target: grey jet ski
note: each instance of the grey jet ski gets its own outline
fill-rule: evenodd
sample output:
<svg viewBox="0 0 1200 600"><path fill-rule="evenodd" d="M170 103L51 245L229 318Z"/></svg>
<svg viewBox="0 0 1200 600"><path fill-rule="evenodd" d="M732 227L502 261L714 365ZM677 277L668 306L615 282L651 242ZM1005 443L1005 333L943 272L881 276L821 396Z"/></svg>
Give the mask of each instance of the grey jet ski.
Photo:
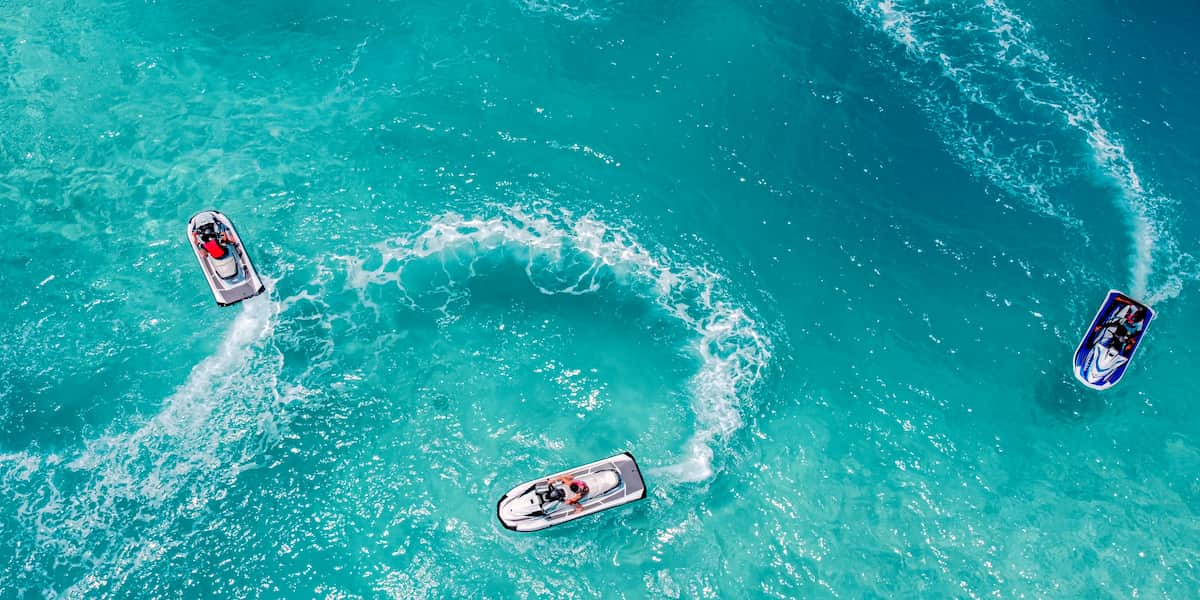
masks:
<svg viewBox="0 0 1200 600"><path fill-rule="evenodd" d="M218 306L229 306L265 292L265 287L253 266L241 240L229 219L217 211L212 210L199 212L189 220L187 236L213 293Z"/></svg>
<svg viewBox="0 0 1200 600"><path fill-rule="evenodd" d="M634 457L627 452L616 456L520 484L504 495L498 503L497 510L500 521L508 529L520 532L536 531L642 499L646 494L645 483Z"/></svg>

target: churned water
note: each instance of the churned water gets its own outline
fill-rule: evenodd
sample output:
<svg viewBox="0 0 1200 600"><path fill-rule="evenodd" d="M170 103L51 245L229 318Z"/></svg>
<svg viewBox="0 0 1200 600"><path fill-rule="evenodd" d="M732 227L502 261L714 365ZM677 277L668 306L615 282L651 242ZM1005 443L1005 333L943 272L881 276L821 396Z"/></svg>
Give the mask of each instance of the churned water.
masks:
<svg viewBox="0 0 1200 600"><path fill-rule="evenodd" d="M1200 595L1200 426L1191 331L1197 320L1200 48L1200 10L1180 4L1087 1L1069 6L1015 0L653 3L517 0L446 5L375 1L47 2L0 3L0 181L3 311L0 332L0 597L135 597L1195 597ZM508 533L495 518L495 500L517 482L627 450L647 473L648 500L537 534ZM1083 389L1069 372L1074 345L1109 287L1149 301L1160 314L1123 383L1105 394ZM271 292L232 308L216 308L183 236L187 217L204 208L219 208L235 221Z"/></svg>

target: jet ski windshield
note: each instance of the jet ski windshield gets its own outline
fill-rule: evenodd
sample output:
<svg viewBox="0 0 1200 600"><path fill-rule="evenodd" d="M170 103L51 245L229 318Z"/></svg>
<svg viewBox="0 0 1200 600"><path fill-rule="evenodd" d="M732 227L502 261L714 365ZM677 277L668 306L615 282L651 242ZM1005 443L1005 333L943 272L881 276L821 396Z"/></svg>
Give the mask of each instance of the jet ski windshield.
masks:
<svg viewBox="0 0 1200 600"><path fill-rule="evenodd" d="M561 484L552 484L543 482L536 485L534 490L538 499L543 507L555 502L561 501L566 498L566 493Z"/></svg>
<svg viewBox="0 0 1200 600"><path fill-rule="evenodd" d="M199 239L203 242L218 238L217 226L215 222L210 221L205 223L198 223L195 230Z"/></svg>

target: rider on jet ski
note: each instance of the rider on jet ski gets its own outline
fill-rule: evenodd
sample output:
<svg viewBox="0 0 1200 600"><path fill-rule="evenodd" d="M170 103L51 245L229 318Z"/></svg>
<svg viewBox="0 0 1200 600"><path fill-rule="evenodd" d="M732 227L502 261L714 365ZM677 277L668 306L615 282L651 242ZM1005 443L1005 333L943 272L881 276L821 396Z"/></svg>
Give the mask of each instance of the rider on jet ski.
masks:
<svg viewBox="0 0 1200 600"><path fill-rule="evenodd" d="M224 258L227 252L223 244L232 242L224 232L217 233L214 222L209 222L199 226L197 231L199 240L203 249L214 259L219 259Z"/></svg>
<svg viewBox="0 0 1200 600"><path fill-rule="evenodd" d="M1131 350L1144 326L1145 309L1140 307L1129 307L1129 310L1124 311L1124 317L1120 317L1120 312L1107 322L1097 327L1096 332L1106 328L1112 328L1113 336L1113 342L1112 346L1117 348L1123 353Z"/></svg>
<svg viewBox="0 0 1200 600"><path fill-rule="evenodd" d="M588 486L584 481L575 479L570 475L565 475L550 480L551 490L547 495L547 500L562 500L569 504L573 505L576 512L583 510L583 506L578 502L590 492ZM566 493L561 486L566 486L575 495L564 500ZM556 483L562 485L560 486L555 486Z"/></svg>

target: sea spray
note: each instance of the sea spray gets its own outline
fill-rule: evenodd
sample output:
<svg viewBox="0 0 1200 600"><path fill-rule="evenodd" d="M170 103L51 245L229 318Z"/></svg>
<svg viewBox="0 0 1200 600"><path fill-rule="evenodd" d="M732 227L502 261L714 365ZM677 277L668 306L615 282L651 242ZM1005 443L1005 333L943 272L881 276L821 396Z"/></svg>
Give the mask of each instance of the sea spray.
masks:
<svg viewBox="0 0 1200 600"><path fill-rule="evenodd" d="M185 516L197 514L211 500L220 498L239 461L257 454L278 435L278 426L271 421L280 416L280 406L304 394L304 389L277 380L282 358L269 342L281 313L293 299L275 303L265 296L242 302L229 326L218 334L221 340L213 354L201 357L185 381L162 404L162 410L133 431L113 433L86 441L78 452L41 455L22 453L0 456L0 482L9 490L21 489L24 500L18 519L34 542L29 559L56 573L55 579L74 582L67 593L86 595L90 590L168 552L174 541L157 538L154 532Z"/></svg>

